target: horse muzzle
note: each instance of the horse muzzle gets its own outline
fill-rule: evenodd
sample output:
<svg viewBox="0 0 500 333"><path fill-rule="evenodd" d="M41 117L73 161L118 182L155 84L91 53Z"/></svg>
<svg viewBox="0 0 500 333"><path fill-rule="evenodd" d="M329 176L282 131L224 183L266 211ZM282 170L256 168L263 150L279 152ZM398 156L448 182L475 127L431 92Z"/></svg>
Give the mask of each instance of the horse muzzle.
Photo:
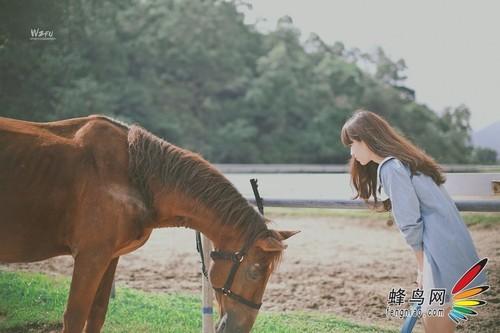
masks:
<svg viewBox="0 0 500 333"><path fill-rule="evenodd" d="M227 312L221 318L217 324L216 327L216 333L249 333L253 325L243 325L237 320L233 317L228 316Z"/></svg>

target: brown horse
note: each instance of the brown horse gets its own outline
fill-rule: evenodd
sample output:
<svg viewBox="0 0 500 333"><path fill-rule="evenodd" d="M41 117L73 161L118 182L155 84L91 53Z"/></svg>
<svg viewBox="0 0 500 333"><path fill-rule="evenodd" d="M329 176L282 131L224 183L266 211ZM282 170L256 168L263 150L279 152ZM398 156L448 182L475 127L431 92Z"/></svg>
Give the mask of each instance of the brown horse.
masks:
<svg viewBox="0 0 500 333"><path fill-rule="evenodd" d="M256 211L224 176L199 155L183 149L158 138L137 126L128 126L102 116L90 116L48 123L37 123L0 118L0 262L33 262L60 255L73 255L74 267L68 300L63 320L63 332L99 332L105 320L111 287L119 257L140 247L146 242L154 228L167 227L187 227L200 231L213 241L216 250L210 269L210 279L217 292L220 314L225 319L218 332L249 332L256 318L266 284L285 247L282 241L295 233L268 229L265 218Z"/></svg>

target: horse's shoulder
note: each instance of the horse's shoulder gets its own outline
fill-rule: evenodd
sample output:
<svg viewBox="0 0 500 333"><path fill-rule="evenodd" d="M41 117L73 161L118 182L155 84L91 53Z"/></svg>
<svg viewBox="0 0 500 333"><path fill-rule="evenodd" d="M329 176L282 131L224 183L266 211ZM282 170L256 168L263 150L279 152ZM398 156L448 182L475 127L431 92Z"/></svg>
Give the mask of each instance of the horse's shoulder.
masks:
<svg viewBox="0 0 500 333"><path fill-rule="evenodd" d="M84 124L75 134L73 140L75 146L77 146L87 161L91 161L94 169L100 173L108 175L106 178L112 178L122 173L121 170L127 170L128 156L128 150L127 133L126 129L105 117L97 116L88 116Z"/></svg>
<svg viewBox="0 0 500 333"><path fill-rule="evenodd" d="M108 118L100 116L90 116L85 119L84 124L75 132L72 139L77 146L95 151L111 151L126 147L127 135L127 131L122 126L111 121Z"/></svg>

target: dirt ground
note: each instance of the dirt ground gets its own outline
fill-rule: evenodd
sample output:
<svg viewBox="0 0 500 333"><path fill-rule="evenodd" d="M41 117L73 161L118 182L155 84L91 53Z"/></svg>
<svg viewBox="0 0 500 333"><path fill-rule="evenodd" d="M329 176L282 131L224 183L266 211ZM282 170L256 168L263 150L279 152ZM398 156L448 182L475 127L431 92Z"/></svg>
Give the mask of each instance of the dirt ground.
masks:
<svg viewBox="0 0 500 333"><path fill-rule="evenodd" d="M385 327L399 328L403 320L386 317L387 297L392 288L404 288L410 296L416 272L415 259L395 226L389 226L382 221L363 219L331 217L303 217L275 216L273 228L280 229L301 230L302 232L287 241L289 246L278 270L271 278L264 296L263 311L299 311L329 313L361 323L374 324ZM199 258L195 249L194 231L183 229L165 229L155 231L149 241L141 249L120 258L116 279L118 284L152 292L178 292L200 294L201 280ZM475 225L469 228L481 258L489 257L487 268L491 289L481 296L489 303L478 310L479 315L460 327L457 332L500 332L500 293L498 289L500 276L500 223L493 225ZM37 263L0 265L0 269L39 271L49 273L71 275L72 257L59 257ZM422 332L420 322L414 332Z"/></svg>

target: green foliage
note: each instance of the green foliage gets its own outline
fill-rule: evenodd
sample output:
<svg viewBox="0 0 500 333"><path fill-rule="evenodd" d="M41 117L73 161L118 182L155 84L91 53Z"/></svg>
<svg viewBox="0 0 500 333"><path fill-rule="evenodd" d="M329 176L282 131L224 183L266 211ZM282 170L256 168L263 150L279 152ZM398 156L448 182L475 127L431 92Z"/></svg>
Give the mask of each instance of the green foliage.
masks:
<svg viewBox="0 0 500 333"><path fill-rule="evenodd" d="M300 43L300 32L288 17L282 18L274 31L266 34L258 32L254 26L245 24L243 15L238 10L239 2L186 0L112 1L27 1L20 5L17 1L0 0L0 115L27 120L44 121L94 114L105 114L127 122L136 122L171 142L201 153L215 163L345 163L349 155L339 138L341 126L355 109L363 107L383 115L403 133L441 162L452 163L494 163L496 155L494 151L473 148L470 142L469 110L464 106L447 110L441 117L424 105L414 103L414 91L404 86L406 65L404 60L392 61L380 47L372 54L364 54L357 49L347 50L340 41L331 46L313 34L306 43ZM30 28L38 28L54 31L56 41L29 41Z"/></svg>
<svg viewBox="0 0 500 333"><path fill-rule="evenodd" d="M68 278L54 278L39 274L4 272L0 271L0 332L43 332L62 329L62 318L69 285ZM125 288L117 288L116 299L111 299L103 332L107 333L122 332L199 332L201 328L201 322L200 301L199 297L173 294L152 294ZM394 332L390 330L360 325L342 320L330 315L297 313L276 314L263 312L258 317L253 332L260 333L301 332L347 332Z"/></svg>
<svg viewBox="0 0 500 333"><path fill-rule="evenodd" d="M497 160L497 153L495 150L488 148L479 147L475 147L472 154L472 160L479 164L496 164Z"/></svg>

